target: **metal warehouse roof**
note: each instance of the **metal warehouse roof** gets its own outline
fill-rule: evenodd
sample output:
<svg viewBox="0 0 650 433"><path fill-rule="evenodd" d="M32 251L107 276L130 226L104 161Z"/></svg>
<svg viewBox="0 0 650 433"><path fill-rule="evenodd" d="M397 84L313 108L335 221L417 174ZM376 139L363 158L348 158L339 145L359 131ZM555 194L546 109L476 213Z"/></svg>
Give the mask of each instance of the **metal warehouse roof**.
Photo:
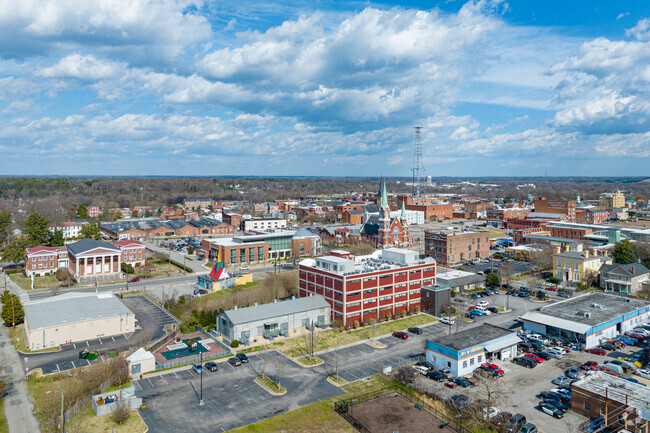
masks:
<svg viewBox="0 0 650 433"><path fill-rule="evenodd" d="M543 307L538 311L526 313L523 319L571 330L582 333L590 328L644 308L648 308L650 303L639 299L629 298L598 292L593 292L562 301ZM588 312L588 317L584 314Z"/></svg>
<svg viewBox="0 0 650 433"><path fill-rule="evenodd" d="M329 304L321 295L314 295L314 296L298 298L274 303L270 303L233 310L229 310L224 313L234 325L246 323L288 315L324 308L330 308Z"/></svg>
<svg viewBox="0 0 650 433"><path fill-rule="evenodd" d="M125 316L135 314L118 299L110 293L102 294L72 292L49 298L25 302L23 306L25 314L25 320L28 324L31 331L91 320L112 318L118 316Z"/></svg>
<svg viewBox="0 0 650 433"><path fill-rule="evenodd" d="M517 333L491 324L484 323L484 324L465 330L439 338L432 340L435 343L453 350L458 351L482 344L488 345L492 341L505 336L517 337Z"/></svg>

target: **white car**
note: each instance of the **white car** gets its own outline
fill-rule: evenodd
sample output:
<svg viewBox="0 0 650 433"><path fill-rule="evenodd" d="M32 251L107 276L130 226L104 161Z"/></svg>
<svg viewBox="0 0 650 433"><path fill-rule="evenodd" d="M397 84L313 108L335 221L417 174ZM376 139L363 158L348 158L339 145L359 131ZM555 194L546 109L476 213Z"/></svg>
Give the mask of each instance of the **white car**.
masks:
<svg viewBox="0 0 650 433"><path fill-rule="evenodd" d="M552 349L562 354L563 355L567 353L567 350L563 348L558 346L554 346L554 347L549 348Z"/></svg>
<svg viewBox="0 0 650 433"><path fill-rule="evenodd" d="M485 315L487 316L491 315L491 312L483 307L481 306L476 306L472 309L482 312L484 316Z"/></svg>
<svg viewBox="0 0 650 433"><path fill-rule="evenodd" d="M650 331L649 331L644 328L634 328L632 331L632 332L641 334L642 335L645 337L650 336Z"/></svg>
<svg viewBox="0 0 650 433"><path fill-rule="evenodd" d="M489 302L485 301L481 301L476 304L480 307L485 307L489 306Z"/></svg>
<svg viewBox="0 0 650 433"><path fill-rule="evenodd" d="M455 324L455 320L452 318L446 317L442 317L444 318L440 319L440 323L446 324L449 325L453 325Z"/></svg>
<svg viewBox="0 0 650 433"><path fill-rule="evenodd" d="M549 341L542 336L537 334L531 334L533 335L529 335L528 338L530 340L536 341L543 344L547 344L548 342Z"/></svg>
<svg viewBox="0 0 650 433"><path fill-rule="evenodd" d="M650 370L644 369L639 369L634 373L637 375L643 378L650 379Z"/></svg>
<svg viewBox="0 0 650 433"><path fill-rule="evenodd" d="M412 367L421 374L424 375L430 370L426 367L418 365L416 365Z"/></svg>
<svg viewBox="0 0 650 433"><path fill-rule="evenodd" d="M546 352L547 353L554 358L559 359L560 359L563 357L563 353L557 350L555 349L557 348L549 348L545 350Z"/></svg>
<svg viewBox="0 0 650 433"><path fill-rule="evenodd" d="M490 419L494 418L497 414L501 412L498 408L493 406L489 408L489 412L487 407L482 409L482 413L483 419L487 419L486 418Z"/></svg>

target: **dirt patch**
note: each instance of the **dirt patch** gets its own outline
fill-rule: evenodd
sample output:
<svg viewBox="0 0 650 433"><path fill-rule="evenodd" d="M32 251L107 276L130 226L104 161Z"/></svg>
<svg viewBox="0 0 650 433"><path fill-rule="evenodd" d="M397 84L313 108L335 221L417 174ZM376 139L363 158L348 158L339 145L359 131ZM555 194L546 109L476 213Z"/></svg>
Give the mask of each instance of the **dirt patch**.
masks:
<svg viewBox="0 0 650 433"><path fill-rule="evenodd" d="M440 428L442 422L424 409L419 409L405 398L398 394L390 394L355 405L350 408L352 414L357 421L371 432L375 433L392 432L396 431L403 432L416 432L451 433L456 431L448 426Z"/></svg>

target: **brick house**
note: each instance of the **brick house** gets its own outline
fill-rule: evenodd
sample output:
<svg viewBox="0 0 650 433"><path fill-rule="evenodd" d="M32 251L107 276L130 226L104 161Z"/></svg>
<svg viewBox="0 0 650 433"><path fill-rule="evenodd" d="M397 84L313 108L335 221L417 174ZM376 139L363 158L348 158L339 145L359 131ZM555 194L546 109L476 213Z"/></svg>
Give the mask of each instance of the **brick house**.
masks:
<svg viewBox="0 0 650 433"><path fill-rule="evenodd" d="M346 210L342 212L341 217L341 222L347 224L359 225L363 223L363 219L364 211L362 210L352 209L354 210Z"/></svg>
<svg viewBox="0 0 650 433"><path fill-rule="evenodd" d="M568 222L575 222L576 216L576 201L549 201L543 197L534 201L534 213L557 214L566 216Z"/></svg>
<svg viewBox="0 0 650 433"><path fill-rule="evenodd" d="M507 222L511 220L525 219L527 215L531 212L531 209L516 208L512 208L498 209L493 209L487 210L487 224L493 227L498 228L504 228L507 226Z"/></svg>
<svg viewBox="0 0 650 433"><path fill-rule="evenodd" d="M121 240L112 244L120 249L122 253L121 256L121 261L124 263L130 264L133 266L140 266L145 264L146 257L145 250L145 245L140 242L131 240Z"/></svg>
<svg viewBox="0 0 650 433"><path fill-rule="evenodd" d="M26 257L25 264L25 269L27 277L31 277L32 275L41 276L54 274L58 269L60 267L68 267L68 251L66 247L36 246L25 250Z"/></svg>

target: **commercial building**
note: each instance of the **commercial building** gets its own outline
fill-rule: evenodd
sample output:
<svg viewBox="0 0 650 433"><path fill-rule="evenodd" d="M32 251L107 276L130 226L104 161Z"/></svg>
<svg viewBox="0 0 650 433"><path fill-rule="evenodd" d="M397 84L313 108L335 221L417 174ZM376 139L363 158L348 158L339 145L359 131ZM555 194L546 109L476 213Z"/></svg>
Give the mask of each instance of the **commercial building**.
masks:
<svg viewBox="0 0 650 433"><path fill-rule="evenodd" d="M575 222L576 214L576 201L549 201L545 198L541 198L534 201L534 213L541 213L563 215L566 217L568 222Z"/></svg>
<svg viewBox="0 0 650 433"><path fill-rule="evenodd" d="M240 225L240 229L245 232L256 231L265 231L285 229L287 227L287 223L285 219L281 218L255 218L253 219L247 219L241 220Z"/></svg>
<svg viewBox="0 0 650 433"><path fill-rule="evenodd" d="M110 278L119 276L121 271L120 267L122 253L121 249L107 242L103 241L88 239L84 239L77 242L66 245L68 251L69 267L76 278L82 280L87 279Z"/></svg>
<svg viewBox="0 0 650 433"><path fill-rule="evenodd" d="M596 250L583 249L582 244L573 244L561 252L562 247L558 247L552 258L553 262L552 267L554 276L562 281L573 282L584 282L591 276L596 276L603 264L612 263L612 258L605 256L600 256L596 255Z"/></svg>
<svg viewBox="0 0 650 433"><path fill-rule="evenodd" d="M629 294L634 293L642 289L644 283L650 282L650 270L641 264L621 264L614 263L602 265L600 269L600 286L604 291Z"/></svg>
<svg viewBox="0 0 650 433"><path fill-rule="evenodd" d="M87 216L90 218L94 218L98 217L100 213L100 209L96 206L88 206L87 209Z"/></svg>
<svg viewBox="0 0 650 433"><path fill-rule="evenodd" d="M605 193L600 195L599 205L605 209L622 208L626 207L624 194L617 190L616 192L612 193Z"/></svg>
<svg viewBox="0 0 650 433"><path fill-rule="evenodd" d="M291 336L297 332L313 325L322 327L330 324L330 304L321 296L313 295L308 297L296 298L289 300L260 305L256 304L245 308L236 308L221 313L217 316L216 323L217 330L229 340L238 340L243 343L247 344L261 338L272 338L280 335Z"/></svg>
<svg viewBox="0 0 650 433"><path fill-rule="evenodd" d="M483 363L491 359L505 360L516 356L517 344L521 341L516 332L490 324L484 324L432 340L426 340L425 359L439 369L448 368L454 376L462 376L469 375Z"/></svg>
<svg viewBox="0 0 650 433"><path fill-rule="evenodd" d="M434 258L439 265L448 267L458 265L466 262L489 257L489 231L448 232L435 232L425 231L425 255Z"/></svg>
<svg viewBox="0 0 650 433"><path fill-rule="evenodd" d="M142 374L149 372L154 371L156 366L155 357L151 352L147 351L143 348L140 348L127 357L126 360L128 364L129 372L133 378L135 378Z"/></svg>
<svg viewBox="0 0 650 433"><path fill-rule="evenodd" d="M423 286L421 290L421 307L423 311L437 316L446 313L445 307L451 303L451 287L437 283L436 284Z"/></svg>
<svg viewBox="0 0 650 433"><path fill-rule="evenodd" d="M607 340L632 329L639 324L647 322L650 315L650 303L638 299L623 297L605 293L592 292L546 306L541 307L522 316L524 330L535 332L544 335L567 337L572 341L584 344L586 348L592 348Z"/></svg>
<svg viewBox="0 0 650 433"><path fill-rule="evenodd" d="M371 319L380 320L390 316L395 317L421 308L420 303L422 286L435 284L436 268L435 262L432 258L419 259L417 252L398 248L388 248L366 256L353 257L346 251L332 252L330 256L307 259L300 262L299 271L299 282L300 296L305 297L311 294L323 295L332 308L332 320L350 327L355 321L366 323Z"/></svg>
<svg viewBox="0 0 650 433"><path fill-rule="evenodd" d="M224 235L233 234L235 228L227 223L217 221L211 218L194 221L186 221L178 219L170 221L123 221L115 223L102 223L100 226L100 231L103 236L110 239L120 240L124 239L137 240L141 240L157 238L174 237L201 236Z"/></svg>
<svg viewBox="0 0 650 433"><path fill-rule="evenodd" d="M527 215L531 212L531 209L512 207L513 208L494 209L490 209L486 211L487 221L487 225L497 228L506 228L508 221L519 219L525 219Z"/></svg>
<svg viewBox="0 0 650 433"><path fill-rule="evenodd" d="M407 225L415 225L424 224L425 220L424 213L423 211L409 210L405 210L406 219ZM389 214L390 218L395 219L400 218L403 213L399 210L394 211L390 211ZM372 216L379 216L379 212L369 212L366 210L364 214L363 222Z"/></svg>
<svg viewBox="0 0 650 433"><path fill-rule="evenodd" d="M460 293L485 287L486 277L475 273L457 270L443 270L439 269L436 275L437 284L449 287L453 292Z"/></svg>
<svg viewBox="0 0 650 433"><path fill-rule="evenodd" d="M650 414L648 410L650 399L650 388L638 383L633 383L623 378L614 376L603 372L596 373L572 384L572 401L571 410L590 419L603 419L603 427L608 427L613 431L621 431L625 429L630 432L648 432Z"/></svg>
<svg viewBox="0 0 650 433"><path fill-rule="evenodd" d="M346 210L341 213L341 222L346 224L359 225L364 222L364 210L356 210Z"/></svg>
<svg viewBox="0 0 650 433"><path fill-rule="evenodd" d="M73 292L49 298L24 302L23 307L25 315L24 326L27 347L31 350L39 350L45 348L57 347L61 345L134 332L135 328L135 315L115 296L109 293L80 293Z"/></svg>

